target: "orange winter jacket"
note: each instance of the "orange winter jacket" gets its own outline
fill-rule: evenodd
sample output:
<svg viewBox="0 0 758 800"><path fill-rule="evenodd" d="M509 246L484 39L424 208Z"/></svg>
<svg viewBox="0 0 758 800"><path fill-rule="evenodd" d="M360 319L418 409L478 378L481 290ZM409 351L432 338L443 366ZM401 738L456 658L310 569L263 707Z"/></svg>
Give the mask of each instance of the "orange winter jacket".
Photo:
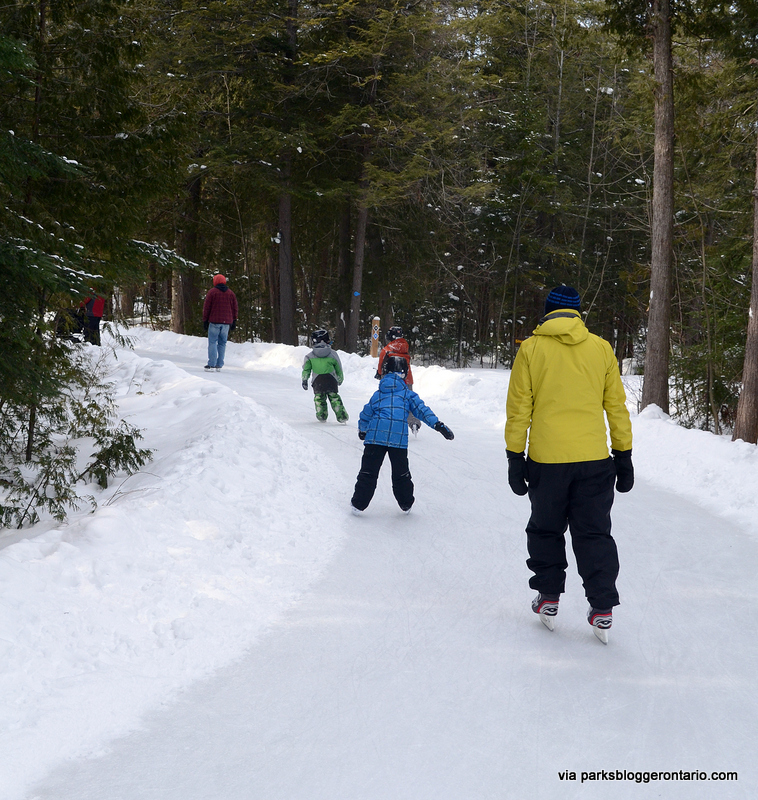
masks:
<svg viewBox="0 0 758 800"><path fill-rule="evenodd" d="M612 448L621 451L632 449L632 433L629 413L625 405L626 397L615 356L607 341L589 332L577 311L562 309L549 313L534 331L534 335L522 343L513 365L507 397L505 436L507 451L525 452L528 437L528 455L532 460L543 463L564 463L608 459L608 428Z"/></svg>
<svg viewBox="0 0 758 800"><path fill-rule="evenodd" d="M411 369L408 343L404 338L400 337L391 341L384 346L380 352L377 370L379 376L382 376L382 368L383 362L386 356L399 356L404 358L408 364L408 373L405 380L407 385L413 386L413 378Z"/></svg>

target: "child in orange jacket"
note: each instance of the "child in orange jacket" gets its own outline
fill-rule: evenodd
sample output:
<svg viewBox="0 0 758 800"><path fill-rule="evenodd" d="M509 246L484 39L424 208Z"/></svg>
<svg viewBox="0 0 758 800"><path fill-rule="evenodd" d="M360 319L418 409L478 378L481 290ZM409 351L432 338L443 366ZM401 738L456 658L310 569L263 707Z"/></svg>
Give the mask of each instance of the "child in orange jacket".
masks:
<svg viewBox="0 0 758 800"><path fill-rule="evenodd" d="M393 326L385 333L386 344L380 352L378 366L375 378L380 379L382 375L383 364L386 357L391 356L399 356L406 360L408 367L407 373L405 376L405 381L409 389L413 390L413 378L411 368L408 342L403 336L403 332L401 326ZM413 434L417 435L421 424L419 419L409 412L408 417L408 424Z"/></svg>

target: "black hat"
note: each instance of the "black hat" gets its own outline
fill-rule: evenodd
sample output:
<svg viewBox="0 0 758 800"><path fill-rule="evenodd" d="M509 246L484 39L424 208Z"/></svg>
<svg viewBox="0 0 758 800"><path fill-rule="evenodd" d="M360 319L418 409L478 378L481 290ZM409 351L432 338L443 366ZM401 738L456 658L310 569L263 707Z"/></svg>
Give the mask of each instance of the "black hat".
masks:
<svg viewBox="0 0 758 800"><path fill-rule="evenodd" d="M403 334L401 326L391 326L387 331L385 335L386 342L394 341L395 339L402 338Z"/></svg>
<svg viewBox="0 0 758 800"><path fill-rule="evenodd" d="M573 287L562 285L551 290L546 299L545 304L545 314L560 309L571 309L577 311L581 311L581 302L579 294Z"/></svg>

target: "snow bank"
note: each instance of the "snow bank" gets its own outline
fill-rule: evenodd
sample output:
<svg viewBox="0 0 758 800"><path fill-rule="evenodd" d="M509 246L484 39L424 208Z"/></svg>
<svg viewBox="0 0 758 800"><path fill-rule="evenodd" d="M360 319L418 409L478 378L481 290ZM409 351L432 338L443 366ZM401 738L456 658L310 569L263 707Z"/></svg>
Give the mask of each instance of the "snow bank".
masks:
<svg viewBox="0 0 758 800"><path fill-rule="evenodd" d="M18 542L16 533L0 538L0 576L0 741L4 767L0 772L0 797L7 800L60 759L92 752L100 743L137 725L140 715L191 682L234 660L318 575L340 539L344 517L344 493L326 485L321 476L332 471L322 450L270 415L264 408L224 387L187 374L167 361L155 362L121 351L111 365L122 415L145 432L145 443L156 455L144 471L99 495L100 509L93 515L74 515L69 524ZM195 343L185 337L173 337L186 347Z"/></svg>
<svg viewBox="0 0 758 800"><path fill-rule="evenodd" d="M758 447L741 441L732 442L729 436L717 436L711 433L683 428L675 423L656 406L649 406L633 419L634 442L633 457L638 478L684 497L716 514L727 518L754 534L758 534Z"/></svg>

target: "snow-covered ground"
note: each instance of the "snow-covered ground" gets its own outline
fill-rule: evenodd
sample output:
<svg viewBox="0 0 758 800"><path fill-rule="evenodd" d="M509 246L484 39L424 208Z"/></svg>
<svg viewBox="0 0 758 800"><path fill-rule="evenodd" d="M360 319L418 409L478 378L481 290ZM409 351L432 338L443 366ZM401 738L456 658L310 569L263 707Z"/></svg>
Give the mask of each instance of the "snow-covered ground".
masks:
<svg viewBox="0 0 758 800"><path fill-rule="evenodd" d="M451 443L426 427L409 445L417 502L409 517L398 512L384 467L376 497L363 518L347 511L362 449L354 420L375 387L375 360L343 355L346 377L341 393L352 420L345 426L315 422L311 392L300 388L300 366L307 349L267 344L230 344L222 373L204 373L206 340L137 329L134 350L109 356L123 416L143 430L156 458L140 473L100 493L97 513L72 515L69 525L0 532L0 792L1 800L296 800L478 800L482 798L753 798L758 788L753 748L757 707L753 685L758 653L750 623L758 562L758 450L753 446L678 427L653 408L634 416L636 489L616 499L613 525L621 556L620 596L608 647L598 643L587 624L580 580L572 570L554 633L546 631L529 609L524 532L529 502L507 490L503 436L507 371L414 368L417 392L457 436ZM738 780L713 782L713 772L737 772ZM627 385L632 411L638 386L631 376Z"/></svg>

